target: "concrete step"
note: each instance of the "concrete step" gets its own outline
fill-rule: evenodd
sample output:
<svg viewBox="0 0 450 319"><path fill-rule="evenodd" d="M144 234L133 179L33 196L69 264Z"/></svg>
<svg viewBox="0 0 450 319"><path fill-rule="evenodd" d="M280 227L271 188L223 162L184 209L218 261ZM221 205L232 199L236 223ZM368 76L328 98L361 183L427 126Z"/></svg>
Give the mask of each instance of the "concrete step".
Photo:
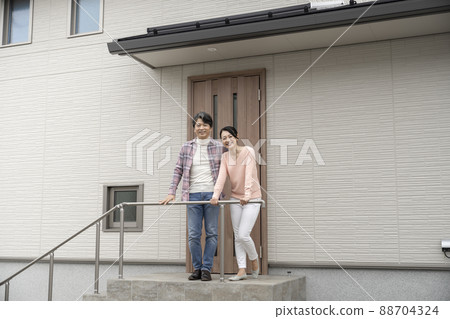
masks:
<svg viewBox="0 0 450 319"><path fill-rule="evenodd" d="M226 279L232 276L225 276L225 282L220 282L220 275L212 274L213 280L208 282L196 281L188 281L189 274L183 273L168 273L164 274L153 274L145 276L111 280L108 279L106 297L98 295L97 299L93 298L94 295L85 295L83 300L135 301L170 301L174 300L181 301L186 300L201 301L282 301L305 300L306 296L305 285L305 277L273 276L259 276L258 279L249 278L238 282L231 282Z"/></svg>
<svg viewBox="0 0 450 319"><path fill-rule="evenodd" d="M107 301L107 297L106 294L87 294L83 295L83 301Z"/></svg>

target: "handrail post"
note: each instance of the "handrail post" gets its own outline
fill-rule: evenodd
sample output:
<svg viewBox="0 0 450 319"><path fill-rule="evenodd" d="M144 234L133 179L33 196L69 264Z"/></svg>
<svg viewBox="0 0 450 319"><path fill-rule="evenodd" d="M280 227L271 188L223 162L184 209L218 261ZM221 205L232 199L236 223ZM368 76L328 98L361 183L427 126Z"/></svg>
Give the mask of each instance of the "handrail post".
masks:
<svg viewBox="0 0 450 319"><path fill-rule="evenodd" d="M94 281L95 279L94 288L94 294L99 294L99 269L100 249L100 223L99 221L96 225L96 239L95 258L95 270Z"/></svg>
<svg viewBox="0 0 450 319"><path fill-rule="evenodd" d="M119 253L119 279L123 279L123 261L124 241L124 209L122 204L119 205L120 211L120 234Z"/></svg>
<svg viewBox="0 0 450 319"><path fill-rule="evenodd" d="M50 253L49 272L49 277L48 296L48 301L52 301L53 283L53 279L54 261L54 252L52 252Z"/></svg>
<svg viewBox="0 0 450 319"><path fill-rule="evenodd" d="M225 213L224 204L220 205L220 224L221 222L220 231L220 282L224 282L224 237L224 232L225 226L224 228L225 219L224 217Z"/></svg>
<svg viewBox="0 0 450 319"><path fill-rule="evenodd" d="M10 283L8 282L6 282L5 285L5 294L4 301L9 301L9 287Z"/></svg>

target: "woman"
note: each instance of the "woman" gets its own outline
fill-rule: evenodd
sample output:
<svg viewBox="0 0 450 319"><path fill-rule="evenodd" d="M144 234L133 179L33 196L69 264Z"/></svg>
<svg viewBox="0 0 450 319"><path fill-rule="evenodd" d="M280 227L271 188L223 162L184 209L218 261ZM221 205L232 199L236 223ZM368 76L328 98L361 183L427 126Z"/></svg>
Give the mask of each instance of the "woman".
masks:
<svg viewBox="0 0 450 319"><path fill-rule="evenodd" d="M237 130L231 126L227 126L221 129L220 134L222 142L229 151L224 153L222 157L219 173L214 189L214 193L210 203L217 206L219 197L223 189L228 174L231 184L231 199L240 200L240 204L234 204L230 205L231 217L235 239L235 248L237 261L239 269L238 273L228 280L235 281L242 280L247 278L246 271L246 256L248 256L252 263L252 274L253 278L257 278L259 273L259 261L255 245L250 235L259 213L260 207L260 203L247 203L252 199L261 199L261 192L257 174L255 155L253 148L249 147L237 146L238 136Z"/></svg>

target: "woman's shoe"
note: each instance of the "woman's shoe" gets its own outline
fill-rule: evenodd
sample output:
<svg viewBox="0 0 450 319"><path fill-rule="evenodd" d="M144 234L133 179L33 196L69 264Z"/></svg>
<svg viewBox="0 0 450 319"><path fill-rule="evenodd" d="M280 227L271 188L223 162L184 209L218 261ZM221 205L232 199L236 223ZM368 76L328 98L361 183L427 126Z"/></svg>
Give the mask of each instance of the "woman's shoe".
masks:
<svg viewBox="0 0 450 319"><path fill-rule="evenodd" d="M245 280L247 278L247 274L245 274L241 276L236 275L229 278L229 281L234 281Z"/></svg>
<svg viewBox="0 0 450 319"><path fill-rule="evenodd" d="M258 279L257 278L259 274L260 269L259 264L259 259L257 259L258 266L257 270L252 270L252 276L254 279Z"/></svg>

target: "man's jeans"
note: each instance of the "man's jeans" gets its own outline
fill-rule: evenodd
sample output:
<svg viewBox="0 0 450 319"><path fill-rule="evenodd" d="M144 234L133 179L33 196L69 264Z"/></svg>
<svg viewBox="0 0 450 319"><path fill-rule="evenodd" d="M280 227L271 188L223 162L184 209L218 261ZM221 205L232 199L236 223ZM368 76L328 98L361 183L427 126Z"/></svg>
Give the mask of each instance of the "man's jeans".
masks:
<svg viewBox="0 0 450 319"><path fill-rule="evenodd" d="M195 204L193 205L187 205L188 223L188 238L189 248L191 253L193 266L195 270L200 269L210 271L213 265L213 259L217 248L218 226L219 206L216 206L208 204L200 205ZM203 192L201 193L189 193L189 201L208 201L212 198L213 192ZM206 240L203 257L203 264L202 261L201 236L202 232L202 224L204 218L205 224Z"/></svg>

